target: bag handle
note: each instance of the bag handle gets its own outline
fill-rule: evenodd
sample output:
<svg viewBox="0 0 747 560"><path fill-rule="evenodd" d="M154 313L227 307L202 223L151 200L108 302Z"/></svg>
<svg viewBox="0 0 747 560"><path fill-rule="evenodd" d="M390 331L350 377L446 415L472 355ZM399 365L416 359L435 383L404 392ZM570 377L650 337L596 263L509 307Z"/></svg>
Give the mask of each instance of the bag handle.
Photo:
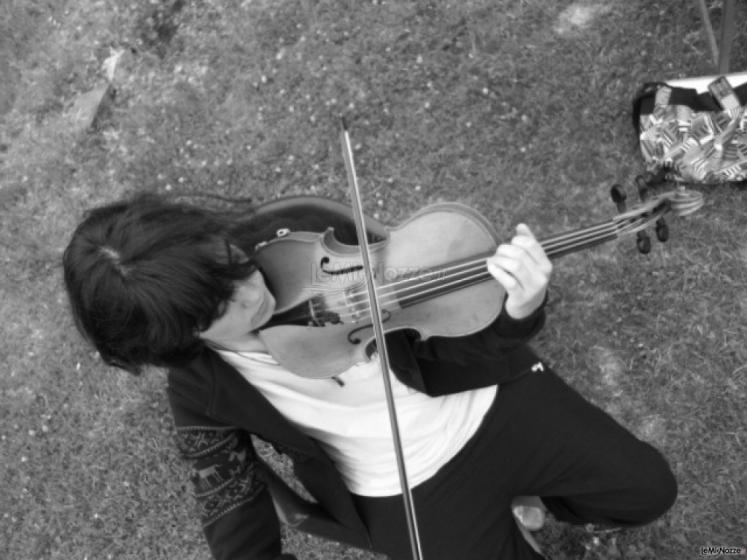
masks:
<svg viewBox="0 0 747 560"><path fill-rule="evenodd" d="M668 105L681 105L689 107L694 111L707 112L719 112L723 109L709 92L698 93L696 89L672 87L664 82L646 82L636 93L633 100L633 125L636 133L640 135L640 114L651 114L654 108L656 92L662 87L670 87L671 93ZM747 104L747 82L733 89L741 105Z"/></svg>

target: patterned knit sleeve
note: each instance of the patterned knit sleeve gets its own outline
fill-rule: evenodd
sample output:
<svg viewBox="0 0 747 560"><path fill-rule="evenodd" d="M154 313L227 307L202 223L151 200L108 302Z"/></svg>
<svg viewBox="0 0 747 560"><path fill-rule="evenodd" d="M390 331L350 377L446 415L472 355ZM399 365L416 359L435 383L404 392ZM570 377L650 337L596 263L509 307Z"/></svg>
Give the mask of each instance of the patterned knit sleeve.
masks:
<svg viewBox="0 0 747 560"><path fill-rule="evenodd" d="M243 441L249 438L236 429L195 426L177 427L177 444L182 456L192 462L192 481L203 526L210 525L229 512L254 499L265 485L257 478L254 463L254 452L251 442Z"/></svg>
<svg viewBox="0 0 747 560"><path fill-rule="evenodd" d="M213 556L219 560L266 560L295 559L291 554L281 554L279 523L269 494L256 466L254 449L249 434L233 427L188 425L177 426L177 444L182 456L191 462L192 468L191 476L197 505L205 534Z"/></svg>

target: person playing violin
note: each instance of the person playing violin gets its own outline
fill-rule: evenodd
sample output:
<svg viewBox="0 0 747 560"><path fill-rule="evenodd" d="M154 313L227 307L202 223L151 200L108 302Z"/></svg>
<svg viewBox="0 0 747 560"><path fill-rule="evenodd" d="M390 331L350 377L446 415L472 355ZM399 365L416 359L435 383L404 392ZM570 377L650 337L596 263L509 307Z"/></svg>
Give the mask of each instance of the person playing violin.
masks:
<svg viewBox="0 0 747 560"><path fill-rule="evenodd" d="M152 195L139 195L90 210L76 229L63 256L65 284L76 325L108 364L139 374L148 365L168 368L168 392L180 453L192 462L194 487L206 539L214 557L223 560L275 560L296 558L282 551L279 523L257 459L252 436L265 440L293 461L295 474L324 510L341 524L364 535L371 549L396 560L412 558L378 363L361 361L334 378L308 379L285 370L266 349L258 333L273 315L276 301L253 257L257 243L267 239L273 225L254 218L221 213ZM527 226L520 224L510 242L499 245L484 265L507 295L497 320L479 332L457 338L433 337L422 340L405 331L386 334L392 382L424 558L430 560L543 559L513 516L511 505L517 496L534 495L555 518L571 523L626 527L648 524L668 510L677 496L676 481L666 461L651 445L641 441L565 383L527 344L545 323L544 305L553 266ZM299 215L292 230L321 231L332 225L341 242L356 244L350 223L329 223L328 216Z"/></svg>

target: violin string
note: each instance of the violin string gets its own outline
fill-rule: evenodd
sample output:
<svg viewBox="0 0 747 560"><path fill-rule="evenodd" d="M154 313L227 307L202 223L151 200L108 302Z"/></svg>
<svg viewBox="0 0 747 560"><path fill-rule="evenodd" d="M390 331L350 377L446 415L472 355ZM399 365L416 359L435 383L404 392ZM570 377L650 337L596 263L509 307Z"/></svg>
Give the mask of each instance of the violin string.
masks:
<svg viewBox="0 0 747 560"><path fill-rule="evenodd" d="M573 252L583 248L589 247L613 237L632 232L649 221L645 216L632 217L624 216L629 220L628 224L620 224L618 219L554 236L540 242L550 257L563 252ZM469 272L466 267L479 265L481 271L488 254L475 260L459 263L441 268L430 274L435 277L429 280L422 280L416 286L420 288L437 281L439 277L448 279L449 274L462 274ZM385 303L392 303L398 300L403 291L399 286L414 282L413 278L408 278L388 283L379 287L380 291L387 291L382 297L393 296ZM342 317L354 317L357 312L350 312L340 311L340 307L331 307L331 311L336 312ZM346 293L348 298L365 297L364 291ZM423 294L431 293L433 289L429 288ZM339 293L344 294L345 290L339 290Z"/></svg>
<svg viewBox="0 0 747 560"><path fill-rule="evenodd" d="M472 283L476 280L481 281L489 276L484 261L480 261L482 266L474 268L471 274L461 276L448 282L442 282L434 284L434 281L427 282L434 285L424 290L422 284L408 288L397 290L389 290L379 298L383 307L390 304L397 304L402 305L415 300L426 297L431 294L446 290L451 287L458 288ZM341 305L346 309L337 311L337 315L343 319L350 319L361 316L367 317L368 307L364 305L360 309L352 310L347 306ZM452 274L450 278L460 275Z"/></svg>
<svg viewBox="0 0 747 560"><path fill-rule="evenodd" d="M541 242L545 249L552 251L554 247L553 242L565 243L568 237L574 238L574 243L587 234L607 229L610 236L618 237L627 234L634 233L649 224L656 218L664 213L663 211L656 211L640 209L636 210L634 209L625 214L621 214L606 222L593 226L554 236L545 241ZM563 246L562 251L573 250L577 250L576 246L567 247ZM604 242L606 236L598 239ZM583 247L582 244L577 247Z"/></svg>
<svg viewBox="0 0 747 560"><path fill-rule="evenodd" d="M440 290L451 288L457 288L487 279L490 275L485 265L485 256L477 259L442 268L430 274L435 278L414 283L412 278L393 282L380 286L380 300L382 304L405 303L425 297ZM602 224L588 229L580 230L561 235L564 239L552 238L541 243L547 252L573 251L596 244L607 239L612 235L616 235L617 231L615 224ZM341 319L349 319L367 313L368 309L364 306L357 310L350 311L348 306L343 304L330 309L338 314ZM363 292L348 292L347 298L363 297ZM408 283L412 285L404 288L398 287ZM549 250L545 246L545 242L549 246Z"/></svg>
<svg viewBox="0 0 747 560"><path fill-rule="evenodd" d="M544 241L541 242L547 252L548 246L550 251L565 250L572 250L586 246L589 242L602 241L615 232L614 227L608 224L601 226L595 227L595 231L590 233L585 230L574 233L575 237L574 239L559 240L555 238L547 239L547 248ZM426 285L439 280L438 277L445 279L451 274L463 274L470 271L469 267L479 266L481 270L485 265L485 259L493 253L491 252L472 260L459 263L440 268L430 274L438 278L430 280L422 280L417 286ZM399 286L405 284L414 282L412 279L406 279L385 284L381 287L395 291L399 291ZM359 292L353 292L349 294L354 297L363 294ZM570 234L565 234L566 238Z"/></svg>
<svg viewBox="0 0 747 560"><path fill-rule="evenodd" d="M627 235L638 232L643 229L653 221L665 213L663 210L658 210L647 214L631 218L625 223L619 225L618 235Z"/></svg>
<svg viewBox="0 0 747 560"><path fill-rule="evenodd" d="M421 288L425 284L431 284L439 279L430 280L411 287L396 290L396 301L405 302L417 299L444 288L448 291L449 287L459 287L481 281L491 276L485 264L485 257L465 262L458 265L439 269L438 273L442 275L442 281L434 287ZM571 242L570 234L563 234L567 238L563 244L554 238L548 241L551 249L568 251L584 247L606 239L615 231L607 224L593 228L600 231L590 232L585 230L574 233L575 237ZM394 283L385 285L388 289ZM449 274L442 273L449 270ZM420 291L411 293L415 289Z"/></svg>
<svg viewBox="0 0 747 560"><path fill-rule="evenodd" d="M540 242L545 250L556 245L564 245L569 243L573 243L582 238L591 237L598 235L602 232L608 232L615 226L610 222L606 222L597 225L553 236L541 241Z"/></svg>
<svg viewBox="0 0 747 560"><path fill-rule="evenodd" d="M484 259L470 262L470 267L444 275L440 274L436 278L418 283L402 288L393 288L391 284L400 284L404 282L396 282L379 287L379 300L382 305L401 303L425 297L440 290L460 287L464 281L471 282L489 277ZM342 318L352 318L368 312L368 308L364 305L359 309L350 311L349 307L343 304L344 310L337 307L331 308ZM360 292L353 292L347 296L355 297L360 296Z"/></svg>
<svg viewBox="0 0 747 560"><path fill-rule="evenodd" d="M571 250L585 246L588 242L603 241L609 236L616 233L615 224L611 223L607 223L549 238L540 242L546 251L565 250ZM480 256L474 260L457 263L440 268L433 272L421 276L433 275L442 277L451 272L463 273L465 267L473 266L477 264L483 265L486 258L492 254L491 252ZM409 278L388 283L381 287L396 289L401 285L414 282L412 278ZM351 292L350 296L364 296L365 292ZM432 280L424 280L420 283L427 283Z"/></svg>
<svg viewBox="0 0 747 560"><path fill-rule="evenodd" d="M545 248L549 257L554 258L570 253L593 247L614 239L620 236L619 231L611 230L599 236L580 238L572 244L564 245L552 245Z"/></svg>
<svg viewBox="0 0 747 560"><path fill-rule="evenodd" d="M407 278L382 285L377 288L382 293L381 302L387 304L415 301L444 288L467 286L483 280L489 277L485 267L486 254L470 260L440 268L435 271L420 275L420 278ZM618 216L607 222L561 234L540 241L547 254L551 257L593 246L608 239L636 232L649 223L660 214L647 212L634 215L630 213ZM349 305L342 303L325 309L337 314L341 319L349 319L368 311L365 305L358 310L350 311ZM364 292L351 292L341 289L336 292L349 300L365 296ZM295 313L292 317L302 320L313 320L313 313ZM319 307L315 301L311 305L318 313Z"/></svg>
<svg viewBox="0 0 747 560"><path fill-rule="evenodd" d="M470 285L488 278L490 276L485 266L485 260L489 254L475 259L447 266L422 276L429 279L421 280L410 278L399 280L379 286L380 300L383 305L398 303L402 305L437 292ZM558 235L540 242L549 256L564 252L571 252L597 244L610 238L634 231L651 220L640 217L632 217L627 224L620 224L614 220L605 223ZM365 304L356 310L350 310L349 305L340 304L327 308L343 320L366 315L370 310ZM353 299L366 295L361 291L346 293L342 288L339 292L349 299Z"/></svg>
<svg viewBox="0 0 747 560"><path fill-rule="evenodd" d="M380 300L390 303L398 300L398 296L410 290L419 290L430 285L439 286L442 280L454 277L472 273L477 270L485 269L485 258L478 259L452 265L422 274L417 278L409 278L388 283L377 287ZM340 290L337 292L346 296L348 300L360 298L362 302L365 293L361 291L352 291L345 294L345 290ZM428 293L433 290L428 288L423 293ZM336 311L337 309L331 308Z"/></svg>
<svg viewBox="0 0 747 560"><path fill-rule="evenodd" d="M588 246L592 246L613 238L617 235L614 226L606 226L592 232L581 232L571 240L565 239L560 240L553 238L541 242L543 248L549 257L557 256L562 253L573 252Z"/></svg>
<svg viewBox="0 0 747 560"><path fill-rule="evenodd" d="M483 260L482 266L471 274L463 277L457 278L449 282L445 282L426 290L421 290L410 293L406 293L397 298L397 302L404 307L408 304L417 302L420 299L427 298L430 293L447 293L456 289L460 289L483 281L491 276L487 269Z"/></svg>
<svg viewBox="0 0 747 560"><path fill-rule="evenodd" d="M389 289L390 285L383 286L388 289L380 298L382 305L392 304L396 303L402 306L437 293L451 291L477 283L489 278L490 274L487 270L484 259L472 261L469 268L462 267L457 274L453 272L438 279L432 280L396 290ZM355 311L339 311L340 318L352 319L357 316L359 320L364 317L368 309L364 306ZM595 244L599 239L586 238L581 241L569 244L565 248L582 247Z"/></svg>

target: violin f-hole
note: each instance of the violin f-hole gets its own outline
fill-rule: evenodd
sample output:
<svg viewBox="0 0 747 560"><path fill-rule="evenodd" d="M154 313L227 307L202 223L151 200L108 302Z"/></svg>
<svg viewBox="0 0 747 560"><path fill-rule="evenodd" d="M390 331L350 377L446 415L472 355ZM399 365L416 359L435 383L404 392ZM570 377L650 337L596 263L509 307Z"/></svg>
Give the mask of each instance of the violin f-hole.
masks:
<svg viewBox="0 0 747 560"><path fill-rule="evenodd" d="M347 338L350 343L354 345L360 344L363 341L355 334L364 329L369 329L373 327L372 323L368 323L367 325L363 325L351 330L348 334ZM381 315L382 323L386 323L391 317L391 313L385 309L381 309Z"/></svg>
<svg viewBox="0 0 747 560"><path fill-rule="evenodd" d="M331 269L326 268L330 262L330 258L327 256L323 256L320 261L320 270L326 274L333 275L341 275L362 270L364 268L360 265L356 265L345 268Z"/></svg>

